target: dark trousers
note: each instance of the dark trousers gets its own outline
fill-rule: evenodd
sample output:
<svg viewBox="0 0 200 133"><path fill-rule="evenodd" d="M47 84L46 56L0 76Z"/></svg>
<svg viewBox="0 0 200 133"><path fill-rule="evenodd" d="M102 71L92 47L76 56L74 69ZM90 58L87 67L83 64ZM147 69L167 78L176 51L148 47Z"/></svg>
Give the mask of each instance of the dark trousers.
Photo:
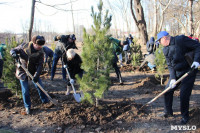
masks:
<svg viewBox="0 0 200 133"><path fill-rule="evenodd" d="M119 78L119 82L123 82L122 81L121 73L118 67L116 62L113 63L113 69L114 67L118 80Z"/></svg>
<svg viewBox="0 0 200 133"><path fill-rule="evenodd" d="M56 66L58 62L59 59L62 58L62 57L55 53L54 52L53 59L53 60L51 72L51 77L53 80L56 70ZM64 81L66 78L66 70L63 66L63 60L62 63L62 76Z"/></svg>
<svg viewBox="0 0 200 133"><path fill-rule="evenodd" d="M4 63L3 59L0 59L0 79L2 77L3 69L3 63Z"/></svg>
<svg viewBox="0 0 200 133"><path fill-rule="evenodd" d="M175 90L179 87L180 87L180 106L181 114L182 118L187 118L185 119L189 118L189 103L191 94L194 84L196 76L196 74L198 71L199 70L194 70L191 74L186 77L174 88L165 93L164 97L165 107L165 113L172 114L173 114L172 104L173 102L173 95ZM165 89L168 88L171 80L170 78L168 83L169 84L167 84ZM179 77L180 79L180 76L176 79L177 81Z"/></svg>

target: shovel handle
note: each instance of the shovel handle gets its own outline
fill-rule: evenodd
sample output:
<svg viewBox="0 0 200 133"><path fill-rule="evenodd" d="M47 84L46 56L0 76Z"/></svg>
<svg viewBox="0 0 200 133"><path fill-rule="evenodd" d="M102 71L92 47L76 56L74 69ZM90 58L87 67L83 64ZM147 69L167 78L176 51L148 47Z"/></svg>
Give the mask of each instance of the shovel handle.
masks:
<svg viewBox="0 0 200 133"><path fill-rule="evenodd" d="M172 88L169 87L166 89L154 98L145 105L147 105L153 102L157 99L164 94L169 90ZM189 71L188 73L186 73L173 84L174 85L178 84L178 83L184 79L185 77L189 75Z"/></svg>
<svg viewBox="0 0 200 133"><path fill-rule="evenodd" d="M50 97L48 94L38 82L36 82L36 84L45 94L54 105L58 105L58 102ZM18 62L19 65L21 65L19 66L23 68L29 77L33 80L33 76L31 74L28 70L29 69L27 69L22 65Z"/></svg>

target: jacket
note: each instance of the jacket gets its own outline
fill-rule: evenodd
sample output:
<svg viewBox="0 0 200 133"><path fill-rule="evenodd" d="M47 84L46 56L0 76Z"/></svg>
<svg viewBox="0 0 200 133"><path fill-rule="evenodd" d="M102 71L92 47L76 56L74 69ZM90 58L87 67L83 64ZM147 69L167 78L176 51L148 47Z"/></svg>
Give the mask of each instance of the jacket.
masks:
<svg viewBox="0 0 200 133"><path fill-rule="evenodd" d="M44 53L43 49L39 50L34 50L32 41L28 43L24 43L18 46L10 51L11 55L14 52L19 55L21 64L22 65L26 68L28 69L28 70L31 74L32 75L36 77L39 77L43 68L44 57ZM17 66L16 71L16 77L21 80L25 80L27 77L26 72L20 67L19 69Z"/></svg>
<svg viewBox="0 0 200 133"><path fill-rule="evenodd" d="M47 62L48 57L53 57L54 52L49 48L47 46L43 46L43 49L45 57L45 62Z"/></svg>
<svg viewBox="0 0 200 133"><path fill-rule="evenodd" d="M170 78L172 79L176 79L176 77L179 77L186 73L188 70L189 72L190 66L188 62L187 62L185 58L185 54L189 52L194 51L194 61L199 62L200 62L200 44L196 41L189 38L186 36L183 35L179 36L171 37L169 46L167 46L163 48L163 52L165 56L168 67L170 74Z"/></svg>
<svg viewBox="0 0 200 133"><path fill-rule="evenodd" d="M55 49L54 53L55 51L55 54L62 56L65 51L63 47L63 44L66 50L67 50L71 48L76 49L78 49L76 46L75 42L72 42L72 43L68 41L68 38L71 36L67 35L62 35L60 40L58 41L56 45Z"/></svg>
<svg viewBox="0 0 200 133"><path fill-rule="evenodd" d="M146 46L147 50L149 53L150 54L154 52L154 41L155 43L154 37L151 37L149 41L147 42Z"/></svg>
<svg viewBox="0 0 200 133"><path fill-rule="evenodd" d="M83 69L81 69L81 66L82 62L81 57L77 54L75 54L74 58L72 60L68 60L65 55L65 58L63 58L64 64L67 64L67 67L70 74L70 77L73 79L75 79L75 75L83 71Z"/></svg>

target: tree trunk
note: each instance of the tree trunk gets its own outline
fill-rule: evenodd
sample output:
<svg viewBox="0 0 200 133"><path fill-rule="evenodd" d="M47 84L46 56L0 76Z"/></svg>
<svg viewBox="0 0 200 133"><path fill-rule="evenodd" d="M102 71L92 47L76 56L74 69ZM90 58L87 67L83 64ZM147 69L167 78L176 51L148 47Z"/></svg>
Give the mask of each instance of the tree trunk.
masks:
<svg viewBox="0 0 200 133"><path fill-rule="evenodd" d="M154 3L154 23L153 36L156 37L157 31L157 3L156 5L157 1L158 0L155 0Z"/></svg>
<svg viewBox="0 0 200 133"><path fill-rule="evenodd" d="M70 0L71 6L72 19L73 25L73 31L75 35L75 26L74 21L73 10L72 5L72 1Z"/></svg>
<svg viewBox="0 0 200 133"><path fill-rule="evenodd" d="M140 0L134 0L135 8L134 6L135 11L135 15L133 9L133 0L130 0L130 6L132 15L138 29L139 33L141 37L141 41L143 45L147 45L146 44L148 40L148 36L147 31L146 22L144 18L144 14L142 4L141 6Z"/></svg>
<svg viewBox="0 0 200 133"><path fill-rule="evenodd" d="M192 8L193 4L193 0L189 0L189 12L190 10L189 17L189 30L190 34L194 34L193 23L193 13Z"/></svg>
<svg viewBox="0 0 200 133"><path fill-rule="evenodd" d="M32 4L31 13L31 17L29 31L29 41L31 41L32 32L34 20L35 4L35 0L32 0Z"/></svg>

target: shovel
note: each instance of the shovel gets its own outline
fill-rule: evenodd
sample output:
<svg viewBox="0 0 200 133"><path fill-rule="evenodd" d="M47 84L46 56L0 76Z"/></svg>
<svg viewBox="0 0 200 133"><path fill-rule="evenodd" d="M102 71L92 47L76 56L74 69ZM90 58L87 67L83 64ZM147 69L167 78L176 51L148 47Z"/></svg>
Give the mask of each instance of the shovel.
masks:
<svg viewBox="0 0 200 133"><path fill-rule="evenodd" d="M163 91L150 101L144 105L138 110L140 110L144 107L150 104L156 100L161 96L171 89L171 87L169 87ZM193 67L190 71L186 73L176 81L173 85L176 85L186 77L196 68Z"/></svg>
<svg viewBox="0 0 200 133"><path fill-rule="evenodd" d="M81 102L81 98L83 98L83 95L77 94L74 85L70 83L72 87L74 93L73 95L74 97L77 102ZM67 72L67 75L68 75L70 81L71 79L70 75L66 64L66 67L64 67L66 69ZM62 43L63 48L65 50L65 52L67 54L67 50L65 49L64 44ZM82 96L82 97L81 97Z"/></svg>
<svg viewBox="0 0 200 133"><path fill-rule="evenodd" d="M73 95L75 99L77 102L81 102L81 98L82 98L80 94L77 94L75 89L74 85L70 83L72 87L74 94ZM70 81L71 79L67 66L65 68L67 72L69 79Z"/></svg>
<svg viewBox="0 0 200 133"><path fill-rule="evenodd" d="M58 105L58 102L54 99L51 98L48 94L38 82L34 83L38 86L49 99L54 105ZM31 79L33 80L33 76L31 74L28 70L28 69L23 66L23 64L22 66L18 60L17 63L18 61L17 67L20 67L24 69L24 70Z"/></svg>

